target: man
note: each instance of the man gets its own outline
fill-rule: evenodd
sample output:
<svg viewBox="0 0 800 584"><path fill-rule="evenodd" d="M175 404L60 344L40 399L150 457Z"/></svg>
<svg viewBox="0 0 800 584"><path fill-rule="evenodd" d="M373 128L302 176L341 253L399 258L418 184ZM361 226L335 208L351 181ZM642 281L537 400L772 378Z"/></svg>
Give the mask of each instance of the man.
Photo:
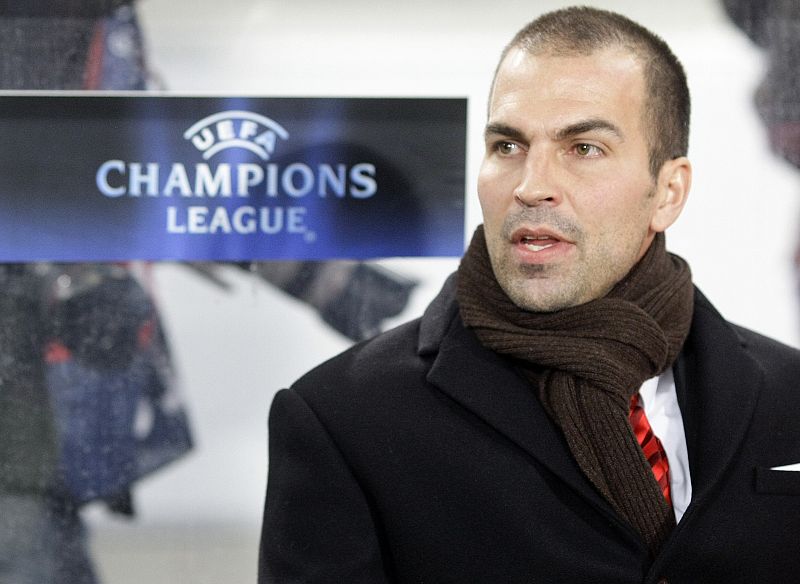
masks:
<svg viewBox="0 0 800 584"><path fill-rule="evenodd" d="M484 218L458 270L422 318L360 345L325 364L276 396L270 416L270 471L261 550L261 582L433 583L612 582L793 582L800 571L800 473L776 468L800 462L800 353L725 321L692 285L688 265L665 251L663 233L681 213L690 187L692 169L687 158L689 99L682 67L662 40L620 15L588 8L571 8L544 15L520 31L503 54L492 86L478 189Z"/></svg>

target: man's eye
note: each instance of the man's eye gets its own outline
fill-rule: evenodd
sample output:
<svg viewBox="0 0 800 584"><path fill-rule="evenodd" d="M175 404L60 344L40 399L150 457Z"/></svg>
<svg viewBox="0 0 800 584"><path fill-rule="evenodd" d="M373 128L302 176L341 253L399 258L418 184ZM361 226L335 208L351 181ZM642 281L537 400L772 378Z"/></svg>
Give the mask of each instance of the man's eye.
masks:
<svg viewBox="0 0 800 584"><path fill-rule="evenodd" d="M503 155L510 155L514 153L518 148L518 146L512 142L505 141L501 141L495 144L495 148L497 152Z"/></svg>
<svg viewBox="0 0 800 584"><path fill-rule="evenodd" d="M589 144L585 144L577 144L575 148L575 152L581 157L592 157L601 155L602 151L596 146Z"/></svg>

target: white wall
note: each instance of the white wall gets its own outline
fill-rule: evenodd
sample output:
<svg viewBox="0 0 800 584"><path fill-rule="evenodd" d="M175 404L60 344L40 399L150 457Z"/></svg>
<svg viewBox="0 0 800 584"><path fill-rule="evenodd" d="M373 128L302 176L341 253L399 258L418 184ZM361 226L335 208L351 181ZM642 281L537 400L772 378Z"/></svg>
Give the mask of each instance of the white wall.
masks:
<svg viewBox="0 0 800 584"><path fill-rule="evenodd" d="M545 11L565 4L553 1L409 1L343 0L328 3L311 0L142 0L139 7L151 65L166 87L180 93L254 94L276 96L465 96L469 98L468 233L481 220L473 186L482 154L481 136L487 90L499 51L521 25ZM795 285L790 265L798 224L799 174L769 154L764 132L751 107L751 95L761 73L762 57L728 21L714 0L673 0L669 3L628 0L587 3L621 11L665 37L686 66L694 99L692 151L695 175L689 207L668 236L669 247L689 260L697 282L727 318L797 346L800 342ZM346 341L324 328L304 306L242 274L228 273L234 289L229 294L199 281L180 266L162 265L156 271L160 297L180 367L199 445L192 457L146 481L138 492L141 514L138 525L243 525L256 541L266 474L266 410L273 393L319 361L347 346ZM457 262L441 260L393 260L385 263L424 282L401 320L417 315Z"/></svg>

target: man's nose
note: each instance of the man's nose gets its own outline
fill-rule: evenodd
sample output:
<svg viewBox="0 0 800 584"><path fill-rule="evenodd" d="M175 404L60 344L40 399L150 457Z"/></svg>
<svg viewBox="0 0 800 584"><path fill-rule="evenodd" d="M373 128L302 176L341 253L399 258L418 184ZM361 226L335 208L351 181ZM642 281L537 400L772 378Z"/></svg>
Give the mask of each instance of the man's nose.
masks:
<svg viewBox="0 0 800 584"><path fill-rule="evenodd" d="M555 185L553 174L554 170L552 161L541 155L535 155L532 151L528 153L520 180L513 192L514 199L519 204L526 207L534 207L545 204L550 205L558 205L562 200Z"/></svg>

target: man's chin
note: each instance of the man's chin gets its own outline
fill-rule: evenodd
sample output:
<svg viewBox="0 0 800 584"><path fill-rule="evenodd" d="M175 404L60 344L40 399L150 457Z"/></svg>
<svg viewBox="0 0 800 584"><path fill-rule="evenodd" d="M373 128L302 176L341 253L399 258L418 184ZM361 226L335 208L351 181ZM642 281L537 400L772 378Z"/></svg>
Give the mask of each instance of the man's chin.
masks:
<svg viewBox="0 0 800 584"><path fill-rule="evenodd" d="M543 286L538 286L533 291L530 280L524 284L518 285L503 286L506 294L515 305L521 309L529 312L542 313L547 313L556 312L580 303L576 299L560 290L545 290Z"/></svg>

